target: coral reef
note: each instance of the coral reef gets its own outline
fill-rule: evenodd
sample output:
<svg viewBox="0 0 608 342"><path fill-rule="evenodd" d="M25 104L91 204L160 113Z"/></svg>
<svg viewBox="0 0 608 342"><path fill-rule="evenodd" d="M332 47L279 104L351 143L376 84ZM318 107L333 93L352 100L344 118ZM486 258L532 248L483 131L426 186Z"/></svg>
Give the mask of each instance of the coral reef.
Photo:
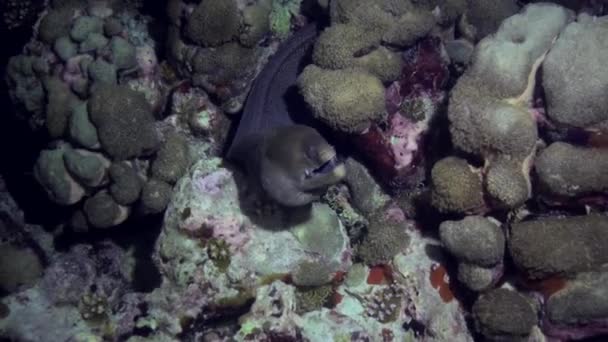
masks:
<svg viewBox="0 0 608 342"><path fill-rule="evenodd" d="M469 341L570 341L608 333L607 271L606 120L606 27L608 6L597 0L575 1L363 0L169 0L163 12L157 3L125 0L49 0L0 3L6 28L19 31L33 23L31 40L6 64L6 81L16 117L30 124L31 136L33 178L11 162L1 169L9 181L0 180L0 339L23 341ZM18 206L8 192L26 191L29 179L41 186L50 201L42 211L35 192L20 193ZM247 105L241 119L224 114L239 113L247 96ZM236 124L253 132L239 136Z"/></svg>
<svg viewBox="0 0 608 342"><path fill-rule="evenodd" d="M191 89L182 83L169 84L168 72L158 62L155 49L157 44L148 32L149 18L140 16L132 3L119 1L102 1L55 5L42 15L36 35L22 54L11 58L7 68L7 78L11 97L18 107L20 116L28 121L33 130L45 129L52 141L40 154L34 168L34 174L52 201L64 205L74 205L73 230L83 232L93 228L109 228L124 222L128 217L160 213L166 208L172 193L171 187L186 171L192 160L204 156L219 154L227 132L225 118L204 92ZM191 144L193 136L204 136L198 141ZM164 110L170 102L169 111Z"/></svg>
<svg viewBox="0 0 608 342"><path fill-rule="evenodd" d="M452 142L460 150L477 155L484 159L484 168L488 171L484 182L486 190L495 202L493 206L511 208L516 208L531 196L529 173L538 138L537 124L534 117L533 96L536 83L536 73L544 59L554 40L571 19L571 13L559 6L550 4L527 5L521 12L503 21L496 33L485 38L478 43L473 54L471 66L459 80L452 92L448 112Z"/></svg>
<svg viewBox="0 0 608 342"><path fill-rule="evenodd" d="M287 37L291 29L292 17L299 15L300 1L288 0L259 0L247 2L235 0L217 2L210 0L194 1L172 0L167 3L167 11L171 24L168 31L168 54L169 60L182 76L190 80L194 86L201 88L219 98L221 108L230 113L236 113L242 108L245 98L254 78L268 58L276 50L278 43L262 46L261 42L267 37L276 42Z"/></svg>
<svg viewBox="0 0 608 342"><path fill-rule="evenodd" d="M370 166L371 170L378 176L384 185L398 189L410 187L418 181L417 173L424 173L424 158L421 158L425 139L431 125L436 119L446 97L445 88L447 79L449 75L447 67L447 58L442 52L442 46L440 40L432 37L423 39L404 53L404 66L399 79L391 84L385 91L385 108L388 115L384 122L375 124L361 134L351 137L355 147Z"/></svg>

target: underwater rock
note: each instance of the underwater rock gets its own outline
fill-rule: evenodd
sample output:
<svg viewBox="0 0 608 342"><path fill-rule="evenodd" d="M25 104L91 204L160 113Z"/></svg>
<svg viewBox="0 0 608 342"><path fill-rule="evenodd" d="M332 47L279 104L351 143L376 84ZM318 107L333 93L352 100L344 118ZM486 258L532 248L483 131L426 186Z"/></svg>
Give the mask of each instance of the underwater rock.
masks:
<svg viewBox="0 0 608 342"><path fill-rule="evenodd" d="M219 166L220 159L202 160L196 163L186 176L179 181L165 217L165 225L157 244L159 256L157 262L163 274L180 286L187 286L198 271L191 265L209 259L192 240L218 239L226 242L231 261L225 272L233 279L250 282L252 277L259 279L280 275L295 274L300 267L309 266L324 272L317 275L327 283L337 271L344 272L350 264L350 253L347 233L334 212L325 205L314 204L310 209L304 208L301 213L294 212L295 217L289 219L290 213L281 208L271 209L267 220L258 218L252 213L253 219L244 214L239 205L242 200L245 207L252 205L247 198L239 200L239 192L232 172ZM217 272L208 262L205 272ZM294 281L300 278L304 284L309 282L294 275ZM180 265L179 260L189 260ZM218 281L227 281L221 277Z"/></svg>

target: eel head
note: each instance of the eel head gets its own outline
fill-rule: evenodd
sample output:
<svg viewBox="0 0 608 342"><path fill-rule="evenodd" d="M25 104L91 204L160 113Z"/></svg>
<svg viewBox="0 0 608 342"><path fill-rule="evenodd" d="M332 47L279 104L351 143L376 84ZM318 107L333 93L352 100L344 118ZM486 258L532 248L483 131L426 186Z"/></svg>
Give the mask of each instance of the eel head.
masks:
<svg viewBox="0 0 608 342"><path fill-rule="evenodd" d="M343 163L339 161L335 149L313 128L302 124L274 128L266 138L261 150L260 179L263 188L270 196L283 205L292 206L298 206L307 204L316 199L324 192L327 187L340 181L345 175L345 168Z"/></svg>

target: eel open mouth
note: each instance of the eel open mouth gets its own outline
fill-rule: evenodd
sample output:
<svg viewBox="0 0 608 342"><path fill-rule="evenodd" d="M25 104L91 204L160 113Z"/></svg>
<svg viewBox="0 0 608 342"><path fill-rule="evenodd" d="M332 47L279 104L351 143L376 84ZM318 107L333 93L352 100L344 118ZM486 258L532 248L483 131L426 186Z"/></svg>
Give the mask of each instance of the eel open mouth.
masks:
<svg viewBox="0 0 608 342"><path fill-rule="evenodd" d="M340 163L336 155L334 155L334 156L325 162L320 166L317 168L313 169L312 174L312 175L319 174L324 174L332 172L336 166L338 166Z"/></svg>

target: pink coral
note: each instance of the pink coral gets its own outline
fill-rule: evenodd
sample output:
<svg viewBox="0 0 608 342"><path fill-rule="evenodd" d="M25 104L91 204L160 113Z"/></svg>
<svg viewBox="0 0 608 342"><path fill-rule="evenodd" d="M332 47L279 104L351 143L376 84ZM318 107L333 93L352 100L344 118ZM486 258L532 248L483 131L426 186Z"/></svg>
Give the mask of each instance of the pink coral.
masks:
<svg viewBox="0 0 608 342"><path fill-rule="evenodd" d="M408 183L404 180L415 172L421 161L421 149L428 126L446 96L444 89L449 75L447 67L447 60L443 53L440 40L435 38L429 38L421 41L414 47L404 53L404 66L400 79L392 83L385 92L386 109L389 115L386 128L375 124L361 134L353 137L353 143L368 161L372 168L386 184L396 187L400 187Z"/></svg>

